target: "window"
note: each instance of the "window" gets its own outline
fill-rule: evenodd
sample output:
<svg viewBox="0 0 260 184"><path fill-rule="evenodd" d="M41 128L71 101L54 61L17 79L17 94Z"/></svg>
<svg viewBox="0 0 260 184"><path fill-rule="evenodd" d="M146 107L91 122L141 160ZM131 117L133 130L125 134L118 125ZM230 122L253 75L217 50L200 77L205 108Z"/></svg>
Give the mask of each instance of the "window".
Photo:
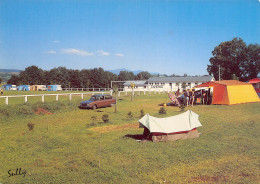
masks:
<svg viewBox="0 0 260 184"><path fill-rule="evenodd" d="M179 83L176 83L176 86L179 86Z"/></svg>

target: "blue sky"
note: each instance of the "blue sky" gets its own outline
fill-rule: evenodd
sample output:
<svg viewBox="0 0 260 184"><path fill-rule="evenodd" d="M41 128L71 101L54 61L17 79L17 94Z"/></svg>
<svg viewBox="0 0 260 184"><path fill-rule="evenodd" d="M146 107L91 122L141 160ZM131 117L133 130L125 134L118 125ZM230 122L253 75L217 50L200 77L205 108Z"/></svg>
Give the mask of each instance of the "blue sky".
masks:
<svg viewBox="0 0 260 184"><path fill-rule="evenodd" d="M85 69L101 67L106 70L122 68L169 74L178 74L201 75L208 74L206 70L212 50L222 42L231 40L235 37L241 37L247 44L260 42L260 2L256 0L189 0L164 0L95 0L91 1L69 0L1 0L0 5L0 69L23 69L29 66L34 65L46 70L61 66L73 69Z"/></svg>

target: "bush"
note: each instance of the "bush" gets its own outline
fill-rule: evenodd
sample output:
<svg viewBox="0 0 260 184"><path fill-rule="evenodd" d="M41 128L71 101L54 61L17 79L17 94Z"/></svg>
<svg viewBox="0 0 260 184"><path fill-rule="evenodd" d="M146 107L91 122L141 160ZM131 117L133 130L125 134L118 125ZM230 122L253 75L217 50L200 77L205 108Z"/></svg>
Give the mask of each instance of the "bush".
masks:
<svg viewBox="0 0 260 184"><path fill-rule="evenodd" d="M129 111L127 115L129 119L132 119L133 117L133 115L131 111L130 112Z"/></svg>
<svg viewBox="0 0 260 184"><path fill-rule="evenodd" d="M144 111L145 110L141 109L140 114L140 118L142 118L145 114L144 115Z"/></svg>
<svg viewBox="0 0 260 184"><path fill-rule="evenodd" d="M104 114L102 117L102 119L104 123L108 123L109 121L109 115L108 114Z"/></svg>
<svg viewBox="0 0 260 184"><path fill-rule="evenodd" d="M166 114L167 113L164 107L161 107L159 111L159 114Z"/></svg>
<svg viewBox="0 0 260 184"><path fill-rule="evenodd" d="M91 126L94 126L95 124L95 122L97 118L96 116L92 116L91 118L92 122Z"/></svg>
<svg viewBox="0 0 260 184"><path fill-rule="evenodd" d="M34 129L34 125L36 125L32 123L28 123L27 125L29 129L29 131L32 131Z"/></svg>

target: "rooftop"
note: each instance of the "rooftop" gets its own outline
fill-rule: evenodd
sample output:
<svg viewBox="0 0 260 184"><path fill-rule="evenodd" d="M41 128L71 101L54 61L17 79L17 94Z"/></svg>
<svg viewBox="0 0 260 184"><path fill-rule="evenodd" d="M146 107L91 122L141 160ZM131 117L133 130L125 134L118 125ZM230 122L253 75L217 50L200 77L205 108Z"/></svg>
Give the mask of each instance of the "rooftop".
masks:
<svg viewBox="0 0 260 184"><path fill-rule="evenodd" d="M206 82L214 80L214 77L212 76L206 75L208 76L204 76L188 77L153 77L148 79L147 81L150 82Z"/></svg>

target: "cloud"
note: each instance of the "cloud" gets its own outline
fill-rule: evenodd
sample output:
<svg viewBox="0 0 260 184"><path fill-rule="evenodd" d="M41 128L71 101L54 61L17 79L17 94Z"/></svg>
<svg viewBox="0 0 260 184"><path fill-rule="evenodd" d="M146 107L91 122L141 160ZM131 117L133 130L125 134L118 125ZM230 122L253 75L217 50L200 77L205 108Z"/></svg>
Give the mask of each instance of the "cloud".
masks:
<svg viewBox="0 0 260 184"><path fill-rule="evenodd" d="M67 54L77 55L84 56L89 56L93 55L93 53L82 50L71 48L69 49L63 49L59 50L62 52L60 53Z"/></svg>
<svg viewBox="0 0 260 184"><path fill-rule="evenodd" d="M111 54L109 52L105 52L102 50L98 50L97 52L101 54L99 55L105 56L109 56Z"/></svg>
<svg viewBox="0 0 260 184"><path fill-rule="evenodd" d="M60 41L58 40L54 40L53 43L60 43Z"/></svg>
<svg viewBox="0 0 260 184"><path fill-rule="evenodd" d="M48 51L45 53L50 54L56 54L56 51L50 50L52 51Z"/></svg>
<svg viewBox="0 0 260 184"><path fill-rule="evenodd" d="M114 54L119 57L123 57L124 55L120 53L116 53L118 54Z"/></svg>

